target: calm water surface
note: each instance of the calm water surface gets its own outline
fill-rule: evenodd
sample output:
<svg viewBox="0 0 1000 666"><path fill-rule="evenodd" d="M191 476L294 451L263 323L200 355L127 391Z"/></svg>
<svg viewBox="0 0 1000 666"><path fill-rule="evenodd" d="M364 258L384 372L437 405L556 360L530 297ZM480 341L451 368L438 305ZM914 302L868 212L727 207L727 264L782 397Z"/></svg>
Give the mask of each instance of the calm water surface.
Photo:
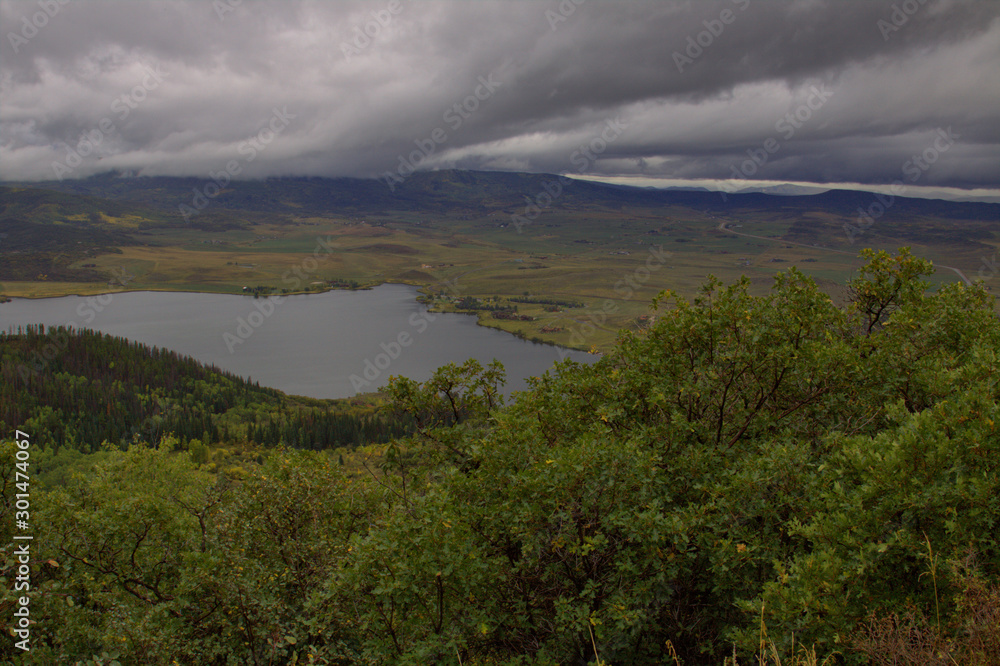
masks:
<svg viewBox="0 0 1000 666"><path fill-rule="evenodd" d="M404 285L384 285L367 291L333 291L322 294L282 297L278 302L242 296L170 292L131 292L92 297L70 297L32 300L18 299L0 305L0 330L31 324L62 325L93 329L150 345L170 349L286 392L318 398L341 398L382 387L391 375L403 375L422 382L443 364L475 358L484 364L495 358L502 362L508 374L507 391L526 389L525 377L541 375L560 359L593 362L592 355L524 341L502 332L478 326L474 316L433 313L416 301L417 290Z"/></svg>

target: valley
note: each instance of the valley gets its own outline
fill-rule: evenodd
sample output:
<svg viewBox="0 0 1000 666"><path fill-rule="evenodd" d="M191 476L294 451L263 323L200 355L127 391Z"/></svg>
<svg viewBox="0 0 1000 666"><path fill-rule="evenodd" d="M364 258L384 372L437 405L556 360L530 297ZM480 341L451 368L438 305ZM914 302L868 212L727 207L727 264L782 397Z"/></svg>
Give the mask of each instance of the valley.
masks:
<svg viewBox="0 0 1000 666"><path fill-rule="evenodd" d="M796 265L839 302L845 282L861 264L861 247L892 250L905 246L940 267L931 284L984 279L988 288L996 270L987 270L1000 242L1000 205L895 198L881 216L862 218L863 211L879 212L874 194L837 190L810 196L780 196L630 188L544 175L446 171L415 174L391 193L379 180L292 178L234 182L194 216L183 216L181 207L197 179L97 177L77 181L11 184L1 189L0 294L7 297L38 297L143 290L218 292L301 293L399 283L417 286L435 310L477 312L480 323L527 338L582 349L608 350L621 329L639 329L648 323L652 298L667 289L690 299L710 274L729 284L746 274L758 295L770 289L775 273ZM569 301L581 307L563 307L543 300Z"/></svg>

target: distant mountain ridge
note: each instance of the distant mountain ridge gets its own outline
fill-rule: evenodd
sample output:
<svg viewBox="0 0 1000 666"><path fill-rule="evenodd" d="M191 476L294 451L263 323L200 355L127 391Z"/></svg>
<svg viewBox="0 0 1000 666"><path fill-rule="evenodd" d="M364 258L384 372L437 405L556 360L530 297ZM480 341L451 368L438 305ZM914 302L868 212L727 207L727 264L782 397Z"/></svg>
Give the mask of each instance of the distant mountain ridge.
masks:
<svg viewBox="0 0 1000 666"><path fill-rule="evenodd" d="M615 242L607 222L641 231L642 240L671 230L684 236L678 243L709 234L740 234L733 225L726 232L722 222L784 224L765 232L766 237L815 247L838 246L849 252L859 233L867 243L948 248L963 255L959 261L977 266L996 249L996 239L1000 238L1000 204L907 198L852 190L832 190L817 194L733 193L672 189L652 189L541 174L449 170L417 173L391 187L377 179L294 177L224 183L189 177L126 177L109 173L81 180L0 184L0 279L21 282L100 282L114 279L100 257L135 245L152 247L188 242L200 232L248 231L256 225L294 225L317 220L361 221L407 229L425 225L420 233L453 234L516 251L565 252L570 246L525 245L519 234L490 235L498 229L518 230L545 212L544 229L563 229L550 238L586 245ZM402 271L399 279L427 280L426 275Z"/></svg>
<svg viewBox="0 0 1000 666"><path fill-rule="evenodd" d="M211 179L184 177L124 177L109 173L84 179L27 183L4 183L0 185L47 190L120 202L156 209L175 222L185 221L182 206L197 210L189 220L197 226L206 222L196 219L204 215L219 223L236 213L305 216L335 213L370 214L388 211L481 213L502 210L512 213L525 206L525 197L532 199L550 193L552 207L595 206L683 206L705 211L725 212L751 208L822 209L838 215L853 216L879 202L890 200L897 213L931 215L955 219L1000 220L1000 204L900 197L853 190L831 190L818 194L799 194L786 189L728 194L708 191L646 188L578 180L547 174L450 170L415 173L392 190L378 179L299 177L285 177L230 182L218 191ZM0 192L0 201L6 202L10 189Z"/></svg>

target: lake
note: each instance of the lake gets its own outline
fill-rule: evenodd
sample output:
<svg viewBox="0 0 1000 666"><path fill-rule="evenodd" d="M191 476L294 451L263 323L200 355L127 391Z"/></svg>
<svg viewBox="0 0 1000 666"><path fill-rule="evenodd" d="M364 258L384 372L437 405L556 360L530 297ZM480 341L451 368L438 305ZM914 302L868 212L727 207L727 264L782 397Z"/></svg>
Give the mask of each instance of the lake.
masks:
<svg viewBox="0 0 1000 666"><path fill-rule="evenodd" d="M92 329L149 345L169 349L291 394L320 398L343 398L384 387L390 375L403 375L422 382L443 364L475 358L485 364L495 358L502 362L509 377L505 392L527 389L526 377L542 375L556 361L566 359L592 363L594 355L525 341L498 330L478 326L474 316L431 312L415 300L419 292L410 286L387 284L374 289L256 299L246 296L173 292L128 292L98 296L16 300L0 305L0 330L32 324L61 325Z"/></svg>

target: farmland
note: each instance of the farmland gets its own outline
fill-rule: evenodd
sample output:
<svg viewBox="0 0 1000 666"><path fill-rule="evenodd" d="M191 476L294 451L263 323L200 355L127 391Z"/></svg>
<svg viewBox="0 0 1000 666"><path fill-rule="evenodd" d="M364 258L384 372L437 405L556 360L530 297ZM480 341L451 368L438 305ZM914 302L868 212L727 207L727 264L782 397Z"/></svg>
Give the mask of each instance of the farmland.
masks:
<svg viewBox="0 0 1000 666"><path fill-rule="evenodd" d="M652 299L665 289L691 299L710 274L729 284L745 275L758 295L770 288L775 273L793 266L815 279L836 302L842 300L842 286L861 263L858 252L862 247L894 250L903 245L940 267L931 283L994 278L989 266L1000 239L1000 206L898 198L885 215L860 228L858 209L869 207L874 195L861 192L828 192L822 195L789 197L639 190L539 175L465 172L417 174L392 194L380 181L285 179L236 183L190 220L177 213L192 179L98 178L61 183L20 184L2 189L0 295L40 297L124 290L180 290L240 293L245 286L286 293L404 283L420 287L427 301L442 310L474 312L478 300L480 323L530 338L581 348L608 348L619 330L647 325ZM575 302L583 307L561 307L542 300ZM517 317L492 314L500 306Z"/></svg>

